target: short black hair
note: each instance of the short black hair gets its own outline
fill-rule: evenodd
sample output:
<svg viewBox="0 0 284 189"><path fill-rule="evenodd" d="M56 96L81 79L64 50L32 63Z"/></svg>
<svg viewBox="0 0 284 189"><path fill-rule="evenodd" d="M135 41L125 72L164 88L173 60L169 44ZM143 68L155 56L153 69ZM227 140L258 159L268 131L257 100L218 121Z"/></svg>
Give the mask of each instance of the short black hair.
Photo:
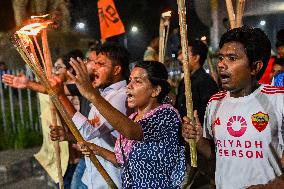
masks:
<svg viewBox="0 0 284 189"><path fill-rule="evenodd" d="M232 41L239 42L244 46L244 50L248 58L250 67L251 66L253 66L253 63L260 60L263 62L263 66L261 70L259 72L256 77L257 80L259 80L265 71L266 68L271 55L271 45L270 41L265 33L259 28L254 28L247 26L243 26L239 28L235 28L228 31L222 35L219 45L220 50L221 49L225 43L234 42Z"/></svg>
<svg viewBox="0 0 284 189"><path fill-rule="evenodd" d="M194 55L199 55L200 57L199 62L200 66L203 66L205 61L207 58L208 48L206 44L200 40L193 40L188 42L188 46L191 47L191 53Z"/></svg>
<svg viewBox="0 0 284 189"><path fill-rule="evenodd" d="M65 65L67 70L70 68L72 68L72 67L69 62L71 58L77 59L78 56L81 59L85 58L84 57L84 55L82 51L77 49L70 51L66 54L62 56L62 60L64 65Z"/></svg>
<svg viewBox="0 0 284 189"><path fill-rule="evenodd" d="M283 67L284 69L284 58L276 58L274 62L273 61L273 65L277 64Z"/></svg>
<svg viewBox="0 0 284 189"><path fill-rule="evenodd" d="M276 40L276 46L275 44L276 48L278 48L282 46L284 46L284 29L280 29L277 33L276 38L277 42Z"/></svg>
<svg viewBox="0 0 284 189"><path fill-rule="evenodd" d="M280 40L277 41L275 46L277 47L275 48L278 48L282 46L284 46L284 41L278 41Z"/></svg>
<svg viewBox="0 0 284 189"><path fill-rule="evenodd" d="M276 37L277 41L282 41L283 43L284 39L284 29L280 29L277 33Z"/></svg>
<svg viewBox="0 0 284 189"><path fill-rule="evenodd" d="M100 51L100 49L102 45L100 42L95 42L97 43L93 43L92 47L89 48L89 51L94 51L98 54Z"/></svg>
<svg viewBox="0 0 284 189"><path fill-rule="evenodd" d="M157 86L161 86L161 91L157 99L159 103L162 103L165 98L169 92L171 88L170 89L170 85L167 80L168 78L168 72L164 64L161 63L157 61L138 61L135 66L135 67L139 67L145 69L147 73L149 81L150 81L152 85Z"/></svg>
<svg viewBox="0 0 284 189"><path fill-rule="evenodd" d="M120 65L122 69L122 75L123 79L128 79L130 74L129 65L129 53L127 49L123 46L113 42L107 42L103 44L99 50L99 53L107 56L111 61L114 65Z"/></svg>

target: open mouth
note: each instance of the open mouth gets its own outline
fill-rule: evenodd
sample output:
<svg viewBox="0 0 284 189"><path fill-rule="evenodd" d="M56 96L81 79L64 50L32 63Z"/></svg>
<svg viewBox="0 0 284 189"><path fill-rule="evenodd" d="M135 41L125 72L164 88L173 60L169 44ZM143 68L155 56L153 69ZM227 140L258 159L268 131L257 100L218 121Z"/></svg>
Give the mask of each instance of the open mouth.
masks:
<svg viewBox="0 0 284 189"><path fill-rule="evenodd" d="M227 74L221 73L220 76L221 82L224 83L228 82L230 80L230 76Z"/></svg>
<svg viewBox="0 0 284 189"><path fill-rule="evenodd" d="M99 78L99 75L95 73L94 75L93 73L93 79L95 80Z"/></svg>
<svg viewBox="0 0 284 189"><path fill-rule="evenodd" d="M133 100L134 97L131 93L127 92L127 100L129 101Z"/></svg>

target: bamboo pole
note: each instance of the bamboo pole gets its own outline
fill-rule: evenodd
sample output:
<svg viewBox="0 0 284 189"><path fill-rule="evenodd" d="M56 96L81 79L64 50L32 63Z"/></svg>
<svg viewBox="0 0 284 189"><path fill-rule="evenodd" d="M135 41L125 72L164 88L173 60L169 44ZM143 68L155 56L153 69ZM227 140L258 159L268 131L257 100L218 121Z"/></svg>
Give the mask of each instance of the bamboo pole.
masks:
<svg viewBox="0 0 284 189"><path fill-rule="evenodd" d="M164 56L163 51L165 47L164 48L165 32L164 21L162 15L160 19L159 35L159 62L164 63Z"/></svg>
<svg viewBox="0 0 284 189"><path fill-rule="evenodd" d="M187 34L186 15L185 0L177 0L179 17L179 21L181 38L181 42L183 58L184 81L185 85L185 94L186 100L187 116L192 120L194 120L193 113L192 93L191 92L191 81L190 79L189 64L188 45ZM190 147L191 165L193 167L197 167L197 159L196 144L195 140L191 139L186 142L188 142Z"/></svg>
<svg viewBox="0 0 284 189"><path fill-rule="evenodd" d="M10 108L11 119L12 127L12 131L17 133L17 127L15 123L15 118L14 109L14 105L13 94L12 87L8 87L9 96ZM15 74L13 70L10 74Z"/></svg>
<svg viewBox="0 0 284 189"><path fill-rule="evenodd" d="M230 28L232 29L236 27L236 22L235 15L232 2L231 0L226 0L226 4L228 15L229 16Z"/></svg>
<svg viewBox="0 0 284 189"><path fill-rule="evenodd" d="M218 83L218 75L215 70L211 57L210 57L208 53L207 58L207 62L209 66L209 69L211 77L213 78L217 85Z"/></svg>
<svg viewBox="0 0 284 189"><path fill-rule="evenodd" d="M18 100L19 106L20 116L21 124L24 126L22 127L26 127L26 125L24 123L23 107L22 94L22 90L21 89L17 89L18 93ZM16 72L17 76L20 72L18 71Z"/></svg>
<svg viewBox="0 0 284 189"><path fill-rule="evenodd" d="M241 27L243 14L245 5L245 0L238 0L237 6L236 21L236 27Z"/></svg>
<svg viewBox="0 0 284 189"><path fill-rule="evenodd" d="M44 59L43 63L44 63L46 71L47 78L51 78L52 76L52 64L50 52L47 37L47 33L46 29L42 29L41 38L42 36L42 43ZM64 189L63 177L62 172L61 160L60 151L60 147L59 142L58 140L53 142L55 150L56 163L58 179L59 179L59 187L60 189ZM50 104L51 120L52 125L57 126L57 116L55 107L51 100L51 98L49 104ZM41 55L42 57L42 54L40 50L39 50ZM39 44L37 43L36 43L37 45Z"/></svg>
<svg viewBox="0 0 284 189"><path fill-rule="evenodd" d="M84 142L84 140L64 108L59 99L51 87L41 67L38 66L38 63L34 62L37 60L33 57L35 56L30 50L32 45L33 45L29 38L25 35L18 32L16 32L12 37L12 42L21 56L25 62L31 69L41 83L46 89L47 93L49 94L52 101L62 116L68 127L75 138L78 142ZM97 159L95 155L93 153L90 157L90 159L94 165L105 180L111 189L117 189L117 187L103 167Z"/></svg>
<svg viewBox="0 0 284 189"><path fill-rule="evenodd" d="M167 12L162 13L160 20L159 37L159 62L164 63L165 57L166 48L167 44L168 37L170 24L171 11L167 11Z"/></svg>
<svg viewBox="0 0 284 189"><path fill-rule="evenodd" d="M7 124L6 122L7 118L6 115L5 102L4 93L4 89L3 91L4 83L2 86L2 78L0 78L0 95L1 109L1 113L3 124L2 123L3 127L3 128L4 133L7 129L6 126L7 128Z"/></svg>

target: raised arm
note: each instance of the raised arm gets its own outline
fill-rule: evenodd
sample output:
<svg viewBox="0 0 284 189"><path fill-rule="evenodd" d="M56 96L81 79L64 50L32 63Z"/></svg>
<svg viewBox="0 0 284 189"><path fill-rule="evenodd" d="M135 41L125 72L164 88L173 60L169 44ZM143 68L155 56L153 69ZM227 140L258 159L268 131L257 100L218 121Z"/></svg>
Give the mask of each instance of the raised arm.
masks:
<svg viewBox="0 0 284 189"><path fill-rule="evenodd" d="M23 89L27 88L37 92L44 93L46 93L46 91L44 87L39 83L30 80L22 73L21 73L17 75L5 74L2 77L2 81L7 85L14 88Z"/></svg>
<svg viewBox="0 0 284 189"><path fill-rule="evenodd" d="M93 87L89 77L87 73L87 69L83 61L79 59L76 61L75 59L71 59L70 63L73 67L77 75L75 76L69 72L67 72L70 77L74 80L81 94L87 98L98 110L103 117L110 123L110 125L124 136L129 139L136 140L142 140L143 135L142 128L139 124L134 122L115 108L107 101L101 96L98 90Z"/></svg>
<svg viewBox="0 0 284 189"><path fill-rule="evenodd" d="M115 153L104 148L96 145L96 144L85 142L81 142L83 143L78 143L80 150L84 155L88 156L93 153L94 154L102 157L113 164L117 166L118 164L115 155ZM89 148L86 148L87 147Z"/></svg>

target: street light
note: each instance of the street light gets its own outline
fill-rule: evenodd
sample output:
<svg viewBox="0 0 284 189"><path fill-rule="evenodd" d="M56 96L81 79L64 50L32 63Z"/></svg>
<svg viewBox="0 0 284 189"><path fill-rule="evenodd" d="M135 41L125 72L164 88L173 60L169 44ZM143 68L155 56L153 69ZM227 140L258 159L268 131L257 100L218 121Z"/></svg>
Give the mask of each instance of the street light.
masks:
<svg viewBox="0 0 284 189"><path fill-rule="evenodd" d="M84 25L86 24L82 22L78 22L76 25L76 28L80 30L84 30L86 25Z"/></svg>
<svg viewBox="0 0 284 189"><path fill-rule="evenodd" d="M265 20L261 20L260 23L261 26L263 26L267 23L266 22Z"/></svg>
<svg viewBox="0 0 284 189"><path fill-rule="evenodd" d="M133 33L137 33L138 31L138 27L136 26L132 26L131 29L132 34Z"/></svg>

